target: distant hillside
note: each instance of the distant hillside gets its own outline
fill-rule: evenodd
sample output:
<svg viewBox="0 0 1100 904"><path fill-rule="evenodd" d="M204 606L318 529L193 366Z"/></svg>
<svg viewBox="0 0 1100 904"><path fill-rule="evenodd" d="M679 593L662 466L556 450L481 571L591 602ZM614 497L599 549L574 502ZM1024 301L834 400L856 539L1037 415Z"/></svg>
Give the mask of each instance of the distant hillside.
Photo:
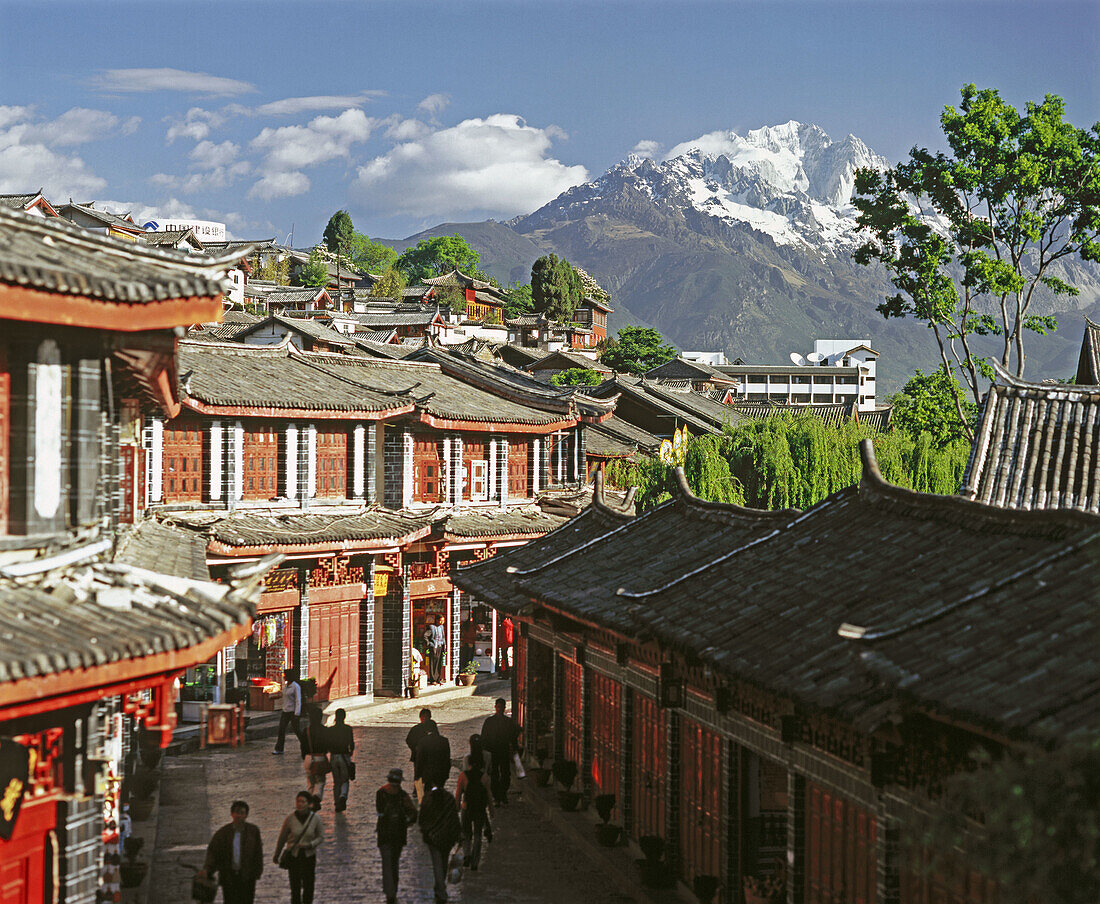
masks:
<svg viewBox="0 0 1100 904"><path fill-rule="evenodd" d="M458 234L480 253L482 270L496 279L505 287L512 282L529 282L532 263L546 252L529 237L521 235L503 224L490 220L485 222L455 223L444 223L401 240L378 239L378 241L393 248L399 253L425 239Z"/></svg>

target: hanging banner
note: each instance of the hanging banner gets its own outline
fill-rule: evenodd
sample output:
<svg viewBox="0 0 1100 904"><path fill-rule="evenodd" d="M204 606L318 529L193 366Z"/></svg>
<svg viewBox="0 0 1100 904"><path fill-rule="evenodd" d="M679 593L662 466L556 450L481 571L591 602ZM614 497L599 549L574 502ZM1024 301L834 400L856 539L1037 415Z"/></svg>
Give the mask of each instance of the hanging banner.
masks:
<svg viewBox="0 0 1100 904"><path fill-rule="evenodd" d="M28 783L30 763L30 751L22 745L9 738L0 738L0 840L8 841L12 836Z"/></svg>

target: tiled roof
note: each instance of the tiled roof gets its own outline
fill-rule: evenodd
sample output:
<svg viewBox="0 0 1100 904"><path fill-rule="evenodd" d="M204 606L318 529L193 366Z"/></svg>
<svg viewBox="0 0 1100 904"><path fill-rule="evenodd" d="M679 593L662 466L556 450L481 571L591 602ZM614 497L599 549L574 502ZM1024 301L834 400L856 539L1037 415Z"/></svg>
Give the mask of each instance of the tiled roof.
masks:
<svg viewBox="0 0 1100 904"><path fill-rule="evenodd" d="M1085 316L1085 331L1083 336L1078 368L1075 378L1076 384L1100 385L1100 325L1093 322Z"/></svg>
<svg viewBox="0 0 1100 904"><path fill-rule="evenodd" d="M247 336L264 328L270 324L277 324L291 331L307 336L316 341L343 348L356 344L353 338L309 317L294 317L275 314L263 320L238 330L235 337L235 341L243 341Z"/></svg>
<svg viewBox="0 0 1100 904"><path fill-rule="evenodd" d="M461 512L449 515L442 521L441 530L446 538L458 541L469 539L483 539L493 537L508 537L541 536L561 526L567 519L547 514L534 507L521 509L472 511Z"/></svg>
<svg viewBox="0 0 1100 904"><path fill-rule="evenodd" d="M613 373L611 368L595 359L579 353L562 350L547 354L534 362L526 368L531 371L558 369L563 370L575 368L582 368L594 370L600 373L607 374Z"/></svg>
<svg viewBox="0 0 1100 904"><path fill-rule="evenodd" d="M246 311L231 309L223 312L222 319L223 324L232 324L250 325L258 322L264 318Z"/></svg>
<svg viewBox="0 0 1100 904"><path fill-rule="evenodd" d="M735 401L726 406L745 419L757 420L781 414L789 414L795 416L812 416L818 418L827 424L837 425L851 420L857 414L855 396L848 402L821 404L791 404L771 400L749 401ZM864 424L864 415L868 418L867 424L878 430L885 429L875 424L888 423L890 410L888 409L881 416L877 412L858 412L860 422Z"/></svg>
<svg viewBox="0 0 1100 904"><path fill-rule="evenodd" d="M625 394L645 406L665 415L681 419L697 432L719 434L724 423L736 424L742 418L730 407L696 392L680 392L667 389L652 381L623 374L617 374L598 386L590 389L590 393L600 398L611 398L619 394Z"/></svg>
<svg viewBox="0 0 1100 904"><path fill-rule="evenodd" d="M460 286L464 288L472 288L476 290L488 290L494 292L500 291L490 283L467 275L456 269L454 269L448 273L440 276L421 279L422 284L434 287L445 286Z"/></svg>
<svg viewBox="0 0 1100 904"><path fill-rule="evenodd" d="M680 357L676 357L646 372L645 377L652 379L686 379L695 381L708 380L714 380L725 383L733 383L735 379L713 366L700 362L691 361Z"/></svg>
<svg viewBox="0 0 1100 904"><path fill-rule="evenodd" d="M532 599L631 637L642 634L693 656L717 671L782 693L802 705L869 718L885 699L1009 735L1055 738L1100 728L1100 660L1094 655L1100 612L1096 604L1100 562L1100 517L1064 511L1011 512L952 497L919 494L885 484L878 472L869 439L861 447L865 463L862 484L834 494L807 512L757 513L691 499L685 480L674 499L629 523L545 557L542 546L558 542L554 533L510 554L512 586L482 564L457 572L454 583L487 602L507 608Z"/></svg>
<svg viewBox="0 0 1100 904"><path fill-rule="evenodd" d="M62 219L36 217L0 207L0 282L51 293L80 296L120 304L135 304L172 299L197 297L210 298L224 293L223 262L218 258L192 256L173 250L162 250L88 232Z"/></svg>
<svg viewBox="0 0 1100 904"><path fill-rule="evenodd" d="M356 334L357 347L366 353L374 357L395 360L400 360L412 354L414 350L402 344L395 344L388 342L381 343L373 341L360 339L360 334Z"/></svg>
<svg viewBox="0 0 1100 904"><path fill-rule="evenodd" d="M890 428L892 421L893 405L878 406L873 411L856 411L856 416L860 424L869 427L878 432L882 432Z"/></svg>
<svg viewBox="0 0 1100 904"><path fill-rule="evenodd" d="M206 560L206 545L202 538L193 532L163 524L153 519L148 519L129 527L118 541L114 556L114 562L198 581L210 581L210 575Z"/></svg>
<svg viewBox="0 0 1100 904"><path fill-rule="evenodd" d="M0 194L0 206L6 207L17 210L24 210L29 204L40 196L41 191L32 193L4 194Z"/></svg>
<svg viewBox="0 0 1100 904"><path fill-rule="evenodd" d="M189 236L197 250L202 250L204 246L194 233L192 228L184 229L150 232L144 232L138 237L140 242L153 246L160 246L175 247L185 238Z"/></svg>
<svg viewBox="0 0 1100 904"><path fill-rule="evenodd" d="M353 338L358 342L366 342L384 344L388 344L395 337L395 331L392 329L385 329L381 330L368 330L356 331Z"/></svg>
<svg viewBox="0 0 1100 904"><path fill-rule="evenodd" d="M586 450L588 454L604 457L618 457L631 455L637 452L645 454L656 454L662 442L660 438L624 420L616 415L612 417L586 429Z"/></svg>
<svg viewBox="0 0 1100 904"><path fill-rule="evenodd" d="M263 512L238 511L231 513L174 513L169 517L206 537L212 551L254 550L292 552L297 548L321 545L349 548L386 547L408 543L427 535L432 527L431 513L416 515L375 507L365 508L347 508L343 511L306 513L298 511L282 512Z"/></svg>
<svg viewBox="0 0 1100 904"><path fill-rule="evenodd" d="M504 344L498 350L498 355L504 363L517 368L524 368L529 364L547 355L546 351L534 348L528 348L511 344Z"/></svg>
<svg viewBox="0 0 1100 904"><path fill-rule="evenodd" d="M980 422L960 491L964 497L1006 508L1030 509L1061 508L1100 513L1100 386L1025 383L1000 371L983 404Z"/></svg>
<svg viewBox="0 0 1100 904"><path fill-rule="evenodd" d="M119 563L95 563L66 567L29 578L0 578L0 684L70 672L92 682L95 668L165 653L181 653L176 661L187 666L186 649L222 637L225 644L247 632L260 590L259 575L242 585L197 583L162 574L150 574Z"/></svg>
<svg viewBox="0 0 1100 904"><path fill-rule="evenodd" d="M69 219L65 215L65 211L77 211L108 226L113 226L129 232L144 232L143 228L134 223L129 214L121 215L102 209L93 207L94 201L84 204L72 203L58 206L57 209L62 218Z"/></svg>
<svg viewBox="0 0 1100 904"><path fill-rule="evenodd" d="M245 287L244 292L246 296L256 298L271 306L306 303L317 300L325 291L323 287L264 286L249 282Z"/></svg>
<svg viewBox="0 0 1100 904"><path fill-rule="evenodd" d="M435 308L424 307L420 310L414 311L366 313L350 315L367 329L374 330L404 326L422 326L426 327L431 324L438 314Z"/></svg>

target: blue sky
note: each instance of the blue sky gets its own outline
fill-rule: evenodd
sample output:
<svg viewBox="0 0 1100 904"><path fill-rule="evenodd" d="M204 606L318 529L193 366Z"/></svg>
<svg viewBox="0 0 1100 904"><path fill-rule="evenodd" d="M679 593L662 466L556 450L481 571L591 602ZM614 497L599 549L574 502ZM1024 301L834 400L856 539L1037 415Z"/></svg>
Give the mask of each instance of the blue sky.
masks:
<svg viewBox="0 0 1100 904"><path fill-rule="evenodd" d="M395 239L440 222L509 217L535 209L570 186L595 177L636 149L652 155L717 129L746 130L793 120L817 123L836 140L851 132L894 162L915 145L939 147L938 115L966 82L997 88L1016 106L1054 92L1066 99L1068 120L1084 127L1100 120L1100 2L1004 3L996 0L817 2L475 2L158 2L0 2L0 193L45 188L50 200L97 200L109 207L132 209L136 217L189 216L226 221L235 237L285 237L294 226L296 246L315 242L332 211L346 206L361 232Z"/></svg>

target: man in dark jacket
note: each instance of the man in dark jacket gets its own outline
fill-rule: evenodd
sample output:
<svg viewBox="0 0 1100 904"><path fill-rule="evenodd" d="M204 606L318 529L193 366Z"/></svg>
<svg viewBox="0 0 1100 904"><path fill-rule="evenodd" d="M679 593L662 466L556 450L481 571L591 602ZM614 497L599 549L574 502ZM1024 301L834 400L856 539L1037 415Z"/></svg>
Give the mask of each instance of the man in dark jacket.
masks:
<svg viewBox="0 0 1100 904"><path fill-rule="evenodd" d="M379 814L377 826L378 845L383 865L383 890L387 904L395 904L399 880L398 871L401 852L407 841L407 829L416 819L417 811L410 797L401 787L403 773L401 769L395 768L389 771L387 782L376 793L376 809Z"/></svg>
<svg viewBox="0 0 1100 904"><path fill-rule="evenodd" d="M448 779L451 766L451 752L448 740L440 734L433 722L431 728L419 742L416 749L415 767L417 778L423 782L424 790L429 790L434 787L443 787Z"/></svg>
<svg viewBox="0 0 1100 904"><path fill-rule="evenodd" d="M253 904L256 884L262 873L263 867L262 839L258 827L248 822L249 806L245 801L237 800L231 804L231 822L215 832L208 845L203 871L207 875L215 873L222 888L224 904Z"/></svg>
<svg viewBox="0 0 1100 904"><path fill-rule="evenodd" d="M495 713L486 719L481 732L482 748L491 754L490 773L490 781L494 802L500 805L507 804L507 793L510 785L512 757L517 750L518 729L513 719L505 714L506 702L504 698L498 698L495 702Z"/></svg>
<svg viewBox="0 0 1100 904"><path fill-rule="evenodd" d="M431 731L437 731L438 727L431 717L431 710L427 708L422 708L419 714L420 721L407 734L406 743L410 751L410 760L414 765L414 787L418 804L423 800L424 787L418 768L416 767L417 747L420 741Z"/></svg>

